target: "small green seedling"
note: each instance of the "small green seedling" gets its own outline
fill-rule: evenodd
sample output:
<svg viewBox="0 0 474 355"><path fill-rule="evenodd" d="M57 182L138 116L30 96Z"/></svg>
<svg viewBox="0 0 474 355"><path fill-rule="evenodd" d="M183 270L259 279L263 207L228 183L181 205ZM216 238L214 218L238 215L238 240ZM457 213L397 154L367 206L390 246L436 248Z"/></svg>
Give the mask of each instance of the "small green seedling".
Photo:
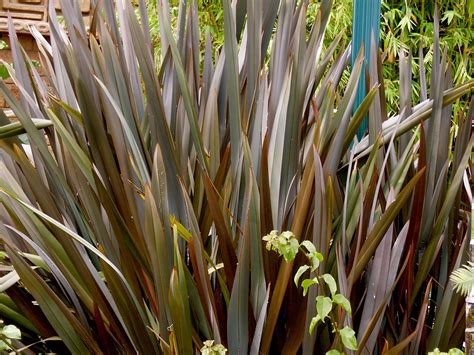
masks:
<svg viewBox="0 0 474 355"><path fill-rule="evenodd" d="M286 262L292 261L300 251L304 253L307 258L307 264L300 266L294 277L295 284L298 288L301 277L309 270L310 277L302 280L301 285L304 297L308 292L309 288L314 285L325 285L329 292L328 294L322 294L316 297L316 314L310 322L309 331L311 334L319 322L325 323L326 319L331 322L333 333L337 333L345 348L352 350L357 350L357 343L355 333L353 329L347 326L340 328L331 313L335 307L339 306L351 316L351 306L349 300L343 295L337 292L337 284L334 278L331 274L318 274L316 273L320 265L324 258L322 254L317 251L313 243L307 240L299 243L294 234L290 231L285 231L280 234L275 230L262 238L266 243L267 250L273 250L283 257ZM326 355L332 355L341 354L338 350L334 349L327 352ZM323 286L320 290L324 291Z"/></svg>
<svg viewBox="0 0 474 355"><path fill-rule="evenodd" d="M225 355L228 350L221 344L214 344L214 340L208 340L206 341L205 341L203 345L204 345L200 350L202 355Z"/></svg>
<svg viewBox="0 0 474 355"><path fill-rule="evenodd" d="M19 328L18 328L14 325L6 325L1 328L0 333L0 351L11 351L12 349L11 345L12 341L12 339L21 340L21 332Z"/></svg>

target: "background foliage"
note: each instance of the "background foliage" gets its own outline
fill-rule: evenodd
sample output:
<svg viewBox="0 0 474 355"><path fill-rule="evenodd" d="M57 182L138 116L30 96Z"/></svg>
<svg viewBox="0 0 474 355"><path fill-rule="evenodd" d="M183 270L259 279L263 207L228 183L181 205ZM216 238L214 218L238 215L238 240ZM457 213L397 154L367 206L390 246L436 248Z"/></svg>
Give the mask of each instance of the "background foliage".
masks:
<svg viewBox="0 0 474 355"><path fill-rule="evenodd" d="M428 76L430 75L432 58L433 42L433 27L434 1L416 0L402 1L382 0L381 47L385 59L383 63L385 92L387 99L387 108L390 113L397 113L400 107L399 78L399 53L402 49L406 54L411 50L414 73L413 84L416 88L413 92L413 101L418 100L420 78L417 69L420 61L419 50L424 50L422 59ZM473 26L474 18L474 0L448 0L439 2L440 20L440 44L447 49L454 71L454 83L458 84L472 79L474 68L473 60L474 34ZM205 35L209 32L214 49L222 46L224 37L223 12L220 0L198 0L198 6L199 10L198 15L201 26L200 37L200 43L205 43ZM352 12L352 0L333 0L333 10L326 31L324 42L325 49L334 41L339 34L343 34L339 42L341 47L347 46L351 38ZM159 51L158 20L156 9L156 0L147 1L154 42ZM320 6L318 1L310 1L307 9L308 23L308 32ZM170 10L176 22L179 5L179 0L170 0ZM455 117L466 104L464 101L454 107ZM344 73L343 81L347 82L349 73Z"/></svg>

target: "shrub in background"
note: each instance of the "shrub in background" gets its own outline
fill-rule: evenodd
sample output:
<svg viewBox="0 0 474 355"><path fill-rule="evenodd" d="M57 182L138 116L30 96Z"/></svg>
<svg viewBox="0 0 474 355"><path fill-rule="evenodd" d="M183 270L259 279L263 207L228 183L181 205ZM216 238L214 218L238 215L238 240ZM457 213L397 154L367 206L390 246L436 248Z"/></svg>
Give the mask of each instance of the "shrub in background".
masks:
<svg viewBox="0 0 474 355"><path fill-rule="evenodd" d="M380 32L383 57L383 73L387 110L391 115L400 111L400 86L399 79L400 61L399 55L401 50L405 54L412 51L413 79L412 84L414 88L412 93L414 102L420 100L420 71L418 67L421 60L428 76L430 75L433 56L433 18L435 1L399 1L383 0ZM446 47L449 61L455 69L453 83L460 84L472 79L473 65L469 59L474 47L474 33L471 25L474 14L474 0L445 0L438 1L440 17L440 44ZM351 39L353 0L333 0L330 19L326 27L326 33L323 43L323 48L327 48L342 33L339 46L347 46ZM223 11L220 0L198 0L201 50L203 52L206 35L209 30L212 44L217 47L221 46L224 38L223 27ZM157 0L146 1L150 20L152 41L158 53L160 48L159 23L156 7ZM309 1L307 8L307 30L309 31L321 4L316 1ZM178 0L169 0L169 6L172 17L172 25L176 26L180 3ZM463 111L469 100L464 99L454 103L454 118ZM342 82L346 84L349 77L350 70L343 72Z"/></svg>

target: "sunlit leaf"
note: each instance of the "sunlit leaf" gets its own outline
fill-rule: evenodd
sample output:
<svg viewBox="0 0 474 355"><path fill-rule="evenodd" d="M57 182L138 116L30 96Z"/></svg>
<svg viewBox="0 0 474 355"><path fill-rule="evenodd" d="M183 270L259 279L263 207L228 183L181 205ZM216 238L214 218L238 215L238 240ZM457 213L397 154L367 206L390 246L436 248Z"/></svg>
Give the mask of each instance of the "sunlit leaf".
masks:
<svg viewBox="0 0 474 355"><path fill-rule="evenodd" d="M318 296L316 299L316 306L317 314L323 322L328 315L332 309L333 305L331 298L323 296Z"/></svg>
<svg viewBox="0 0 474 355"><path fill-rule="evenodd" d="M341 334L341 339L345 347L351 350L357 350L357 342L354 330L347 326L346 325L343 329L339 330L340 336Z"/></svg>

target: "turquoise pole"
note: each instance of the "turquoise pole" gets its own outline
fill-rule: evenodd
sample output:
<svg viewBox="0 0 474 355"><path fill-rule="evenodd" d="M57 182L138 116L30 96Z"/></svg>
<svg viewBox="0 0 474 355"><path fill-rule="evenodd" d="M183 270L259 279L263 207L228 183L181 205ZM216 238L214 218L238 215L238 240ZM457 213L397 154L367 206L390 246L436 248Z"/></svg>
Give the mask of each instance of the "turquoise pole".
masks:
<svg viewBox="0 0 474 355"><path fill-rule="evenodd" d="M380 33L381 0L353 0L353 13L352 36L352 48L351 52L353 65L363 42L364 48L365 63L370 66L370 51L371 35L373 31L376 47L378 48ZM354 112L366 96L365 71L363 70L359 79L358 86L354 108ZM357 136L360 141L367 127L368 121L366 118L357 132Z"/></svg>

